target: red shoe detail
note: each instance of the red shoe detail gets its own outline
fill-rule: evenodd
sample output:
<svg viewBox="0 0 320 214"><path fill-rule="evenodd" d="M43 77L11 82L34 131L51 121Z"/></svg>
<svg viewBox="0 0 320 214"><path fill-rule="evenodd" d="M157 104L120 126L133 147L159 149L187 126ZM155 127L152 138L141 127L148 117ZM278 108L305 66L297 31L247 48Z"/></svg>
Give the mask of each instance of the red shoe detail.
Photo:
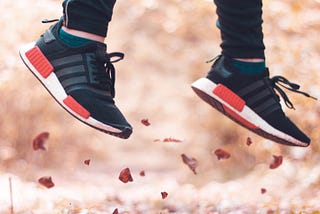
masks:
<svg viewBox="0 0 320 214"><path fill-rule="evenodd" d="M216 88L213 91L214 94L218 96L223 100L229 104L234 108L240 112L242 111L245 105L245 101L242 99L237 95L225 86L221 84L218 84Z"/></svg>
<svg viewBox="0 0 320 214"><path fill-rule="evenodd" d="M38 46L33 47L33 48L26 52L26 56L30 62L41 75L42 77L47 78L54 69L50 62L47 59L43 54Z"/></svg>
<svg viewBox="0 0 320 214"><path fill-rule="evenodd" d="M231 116L230 117L234 119L241 124L250 129L259 129L259 127L250 122L245 119L229 108L227 106L223 105L223 107L227 114Z"/></svg>
<svg viewBox="0 0 320 214"><path fill-rule="evenodd" d="M90 112L89 112L80 104L71 96L69 94L67 98L63 100L64 104L66 105L75 112L82 117L86 119L88 119L90 116Z"/></svg>

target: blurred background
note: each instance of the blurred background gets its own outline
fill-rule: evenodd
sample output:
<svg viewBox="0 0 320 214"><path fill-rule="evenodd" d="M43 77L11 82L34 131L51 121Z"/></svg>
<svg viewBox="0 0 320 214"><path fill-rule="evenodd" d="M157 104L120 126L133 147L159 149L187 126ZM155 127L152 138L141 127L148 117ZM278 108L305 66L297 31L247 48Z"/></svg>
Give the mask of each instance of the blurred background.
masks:
<svg viewBox="0 0 320 214"><path fill-rule="evenodd" d="M59 18L62 13L61 0L18 0L14 1L2 0L0 25L2 30L0 41L0 116L0 213L10 213L9 176L12 180L14 210L18 213L111 213L117 208L120 213L225 213L236 211L243 213L312 212L320 209L319 125L320 107L319 102L288 92L296 110L289 110L283 104L286 114L311 136L312 144L307 148L295 148L279 145L257 136L233 123L198 98L189 87L192 82L206 74L211 65L204 62L220 53L220 36L215 24L215 5L210 0L119 0L116 5L107 40L108 52L120 51L125 53L125 59L115 64L117 72L116 89L116 103L134 127L134 133L129 140L121 140L97 131L80 123L62 109L49 95L23 64L18 55L19 46L35 40L51 25L41 23L42 19ZM320 0L269 0L264 2L264 28L267 63L272 75L282 75L301 86L301 90L320 98L319 82L320 52ZM32 140L44 130L51 135L46 143L47 151L33 151ZM198 160L197 176L182 162L181 153ZM118 179L119 172L126 167L130 168L134 181L128 184L121 183ZM47 189L38 184L38 178L51 175L56 187ZM219 148L231 153L231 159L218 161L212 152ZM268 168L273 159L273 155L283 155L283 165L274 170ZM155 140L169 138L182 139L182 143L163 143ZM141 119L148 119L151 125L143 126ZM168 192L168 198L162 200L160 192ZM246 146L248 136L254 141L252 145ZM82 162L88 159L92 160L89 167ZM147 174L143 177L138 174L143 170ZM261 194L261 188L267 189L267 193Z"/></svg>

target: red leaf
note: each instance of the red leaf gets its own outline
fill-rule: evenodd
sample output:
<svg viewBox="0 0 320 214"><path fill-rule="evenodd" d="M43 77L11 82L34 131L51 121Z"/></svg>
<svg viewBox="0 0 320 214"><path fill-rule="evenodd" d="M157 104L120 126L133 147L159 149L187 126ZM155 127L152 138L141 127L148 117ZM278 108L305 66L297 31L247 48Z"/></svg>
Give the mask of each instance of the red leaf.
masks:
<svg viewBox="0 0 320 214"><path fill-rule="evenodd" d="M145 176L145 171L144 170L139 173L141 177L142 176Z"/></svg>
<svg viewBox="0 0 320 214"><path fill-rule="evenodd" d="M34 138L33 143L33 149L36 150L46 150L45 146L44 145L45 141L49 138L49 133L47 132L43 132L39 134Z"/></svg>
<svg viewBox="0 0 320 214"><path fill-rule="evenodd" d="M141 123L146 126L150 126L151 125L149 121L147 120L149 119L143 119L142 118Z"/></svg>
<svg viewBox="0 0 320 214"><path fill-rule="evenodd" d="M261 188L261 194L265 194L267 191L265 188Z"/></svg>
<svg viewBox="0 0 320 214"><path fill-rule="evenodd" d="M168 194L167 192L161 192L162 199L163 199L167 198Z"/></svg>
<svg viewBox="0 0 320 214"><path fill-rule="evenodd" d="M171 142L178 143L182 142L182 140L174 138L168 137L170 138L167 138L163 139L163 142Z"/></svg>
<svg viewBox="0 0 320 214"><path fill-rule="evenodd" d="M183 162L184 163L192 170L194 174L198 174L196 173L196 169L198 166L198 161L194 158L190 158L188 157L184 154L181 155Z"/></svg>
<svg viewBox="0 0 320 214"><path fill-rule="evenodd" d="M248 137L246 143L249 147L252 143L253 143L250 137Z"/></svg>
<svg viewBox="0 0 320 214"><path fill-rule="evenodd" d="M133 180L131 173L129 168L126 168L124 169L120 172L119 179L124 183L132 182Z"/></svg>
<svg viewBox="0 0 320 214"><path fill-rule="evenodd" d="M279 167L282 163L283 162L283 158L280 154L279 156L273 155L274 160L273 161L269 166L270 169L275 169Z"/></svg>
<svg viewBox="0 0 320 214"><path fill-rule="evenodd" d="M164 140L157 139L153 140L153 142L157 142L170 143L180 143L184 141L182 140L170 137L167 138L162 139Z"/></svg>
<svg viewBox="0 0 320 214"><path fill-rule="evenodd" d="M231 154L226 151L221 149L218 149L214 151L214 154L217 156L218 160L223 159L229 159L231 156Z"/></svg>
<svg viewBox="0 0 320 214"><path fill-rule="evenodd" d="M112 214L118 214L119 213L117 207L113 212Z"/></svg>
<svg viewBox="0 0 320 214"><path fill-rule="evenodd" d="M42 177L38 179L38 182L42 185L48 188L50 188L54 187L55 184L52 182L52 180L51 176L44 176L46 177Z"/></svg>
<svg viewBox="0 0 320 214"><path fill-rule="evenodd" d="M84 164L89 165L90 163L90 159L86 159L88 160L84 160Z"/></svg>

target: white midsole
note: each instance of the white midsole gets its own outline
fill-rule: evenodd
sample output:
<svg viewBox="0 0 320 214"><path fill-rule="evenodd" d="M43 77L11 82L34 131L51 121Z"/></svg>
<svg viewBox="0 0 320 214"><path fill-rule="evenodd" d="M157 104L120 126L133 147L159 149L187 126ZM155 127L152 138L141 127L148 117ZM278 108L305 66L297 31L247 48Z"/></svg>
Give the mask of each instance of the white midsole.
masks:
<svg viewBox="0 0 320 214"><path fill-rule="evenodd" d="M33 48L35 46L35 42L22 46L20 49L20 55L25 63L33 73L44 85L47 89L58 102L74 116L80 120L93 126L100 129L115 133L121 133L122 131L113 127L107 125L91 117L87 118L87 119L80 116L70 108L66 105L64 104L63 100L67 98L67 96L68 96L63 88L54 72L51 73L47 78L43 78L33 65L30 62L26 56L26 52Z"/></svg>
<svg viewBox="0 0 320 214"><path fill-rule="evenodd" d="M192 87L196 88L200 90L229 108L237 114L249 122L257 126L262 130L279 138L283 139L296 145L305 146L306 146L306 143L304 143L296 139L291 136L284 133L274 128L270 125L247 106L245 105L242 111L240 112L233 107L222 99L213 93L213 91L217 86L215 83L210 80L206 78L201 78L193 83L192 82Z"/></svg>

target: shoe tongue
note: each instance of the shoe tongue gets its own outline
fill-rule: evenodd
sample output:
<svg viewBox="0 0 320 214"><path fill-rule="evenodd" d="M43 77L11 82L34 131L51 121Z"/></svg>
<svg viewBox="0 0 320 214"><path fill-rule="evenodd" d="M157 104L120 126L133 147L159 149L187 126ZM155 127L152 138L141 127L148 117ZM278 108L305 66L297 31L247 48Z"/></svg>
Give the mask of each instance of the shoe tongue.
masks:
<svg viewBox="0 0 320 214"><path fill-rule="evenodd" d="M96 44L96 48L95 52L98 59L102 59L101 60L105 58L106 52L106 44L98 42Z"/></svg>
<svg viewBox="0 0 320 214"><path fill-rule="evenodd" d="M264 77L269 77L270 73L269 74L269 69L267 68L260 74Z"/></svg>

